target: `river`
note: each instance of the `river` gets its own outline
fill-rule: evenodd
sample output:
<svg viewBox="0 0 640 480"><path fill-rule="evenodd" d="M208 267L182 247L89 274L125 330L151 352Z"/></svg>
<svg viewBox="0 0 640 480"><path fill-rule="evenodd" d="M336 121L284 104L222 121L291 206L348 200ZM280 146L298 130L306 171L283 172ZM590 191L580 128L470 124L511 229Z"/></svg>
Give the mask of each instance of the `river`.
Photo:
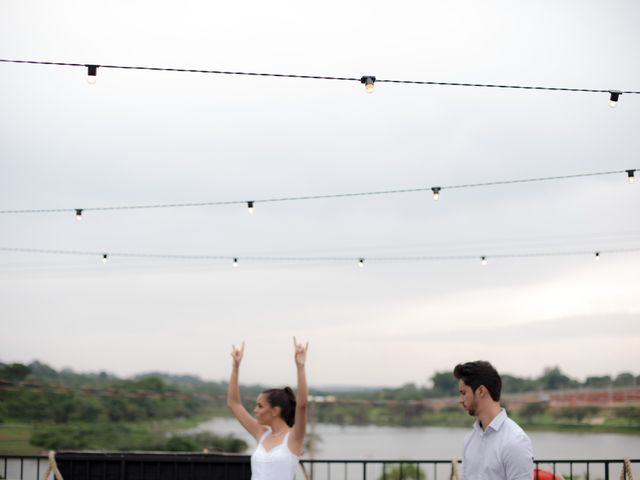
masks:
<svg viewBox="0 0 640 480"><path fill-rule="evenodd" d="M341 426L326 424L317 424L316 431L320 438L314 459L322 460L448 460L455 456L459 458L463 438L468 429L462 428L422 427ZM551 432L533 432L528 433L532 441L536 458L546 460L587 460L620 459L626 456L636 459L640 457L640 435ZM330 465L324 464L314 465L313 479L349 480L367 478L376 480L383 477L382 464L360 464L348 465L339 463ZM249 446L249 453L256 444L235 419L226 417L216 417L200 424L188 432L205 431L221 435L232 434L245 440ZM21 469L25 469L23 478L36 478L36 460L27 460L23 466L19 461L9 462L7 470L8 478L19 478ZM426 472L429 480L437 478L447 479L451 469L450 465L444 464L436 466L424 464L419 467ZM605 475L602 465L591 465L590 479L604 479ZM583 475L587 472L584 463L572 466L574 475ZM620 468L619 464L611 466L609 478L619 478ZM568 464L557 464L557 472L566 476L570 472ZM634 478L640 478L640 463L633 466ZM295 478L302 480L306 478L301 466ZM40 472L44 469L47 463L41 460ZM551 463L541 466L551 470ZM393 465L385 467L388 474ZM307 452L302 460L310 458ZM6 467L0 463L0 472Z"/></svg>
<svg viewBox="0 0 640 480"><path fill-rule="evenodd" d="M318 424L315 429L321 440L317 446L315 459L448 459L454 456L459 456L464 436L470 429L458 428L429 427L341 426L326 424ZM532 441L536 458L549 459L586 459L621 458L625 456L632 458L640 458L640 435L631 435L596 433L540 432L533 431L528 433ZM222 435L232 434L245 440L252 450L255 442L235 419L218 417L204 422L193 430L207 431Z"/></svg>

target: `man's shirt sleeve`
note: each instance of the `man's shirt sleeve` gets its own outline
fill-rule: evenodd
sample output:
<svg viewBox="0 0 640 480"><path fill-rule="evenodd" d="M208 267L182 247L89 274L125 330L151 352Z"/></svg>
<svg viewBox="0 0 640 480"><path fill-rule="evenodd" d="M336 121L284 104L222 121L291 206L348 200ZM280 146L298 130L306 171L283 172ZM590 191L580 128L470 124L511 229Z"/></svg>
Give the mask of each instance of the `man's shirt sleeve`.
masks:
<svg viewBox="0 0 640 480"><path fill-rule="evenodd" d="M525 435L518 435L509 442L505 447L503 451L503 459L506 477L507 480L531 480L533 477L533 451L530 439Z"/></svg>

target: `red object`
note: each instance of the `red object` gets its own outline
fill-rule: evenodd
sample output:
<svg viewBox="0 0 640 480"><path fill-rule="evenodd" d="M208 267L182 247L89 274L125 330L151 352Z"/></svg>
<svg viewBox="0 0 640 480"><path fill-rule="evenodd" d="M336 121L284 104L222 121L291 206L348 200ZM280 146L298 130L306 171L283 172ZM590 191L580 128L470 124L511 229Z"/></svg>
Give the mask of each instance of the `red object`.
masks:
<svg viewBox="0 0 640 480"><path fill-rule="evenodd" d="M537 468L533 470L533 480L563 480L563 478L559 475L554 475L553 472Z"/></svg>

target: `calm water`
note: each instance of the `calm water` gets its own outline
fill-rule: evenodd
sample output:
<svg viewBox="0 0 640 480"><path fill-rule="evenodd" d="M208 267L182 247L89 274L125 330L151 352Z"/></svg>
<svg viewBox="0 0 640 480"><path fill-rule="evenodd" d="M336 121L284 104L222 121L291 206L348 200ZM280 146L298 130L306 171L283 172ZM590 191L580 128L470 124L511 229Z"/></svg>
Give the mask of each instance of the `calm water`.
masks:
<svg viewBox="0 0 640 480"><path fill-rule="evenodd" d="M316 459L397 460L447 460L455 456L459 457L463 438L468 429L458 428L420 427L406 428L398 427L354 426L343 427L332 425L318 424L315 432L321 436L321 442L317 445ZM640 435L631 436L614 434L585 434L550 432L529 432L536 457L544 460L563 459L620 459L625 456L640 458ZM382 466L378 464L357 465L335 464L333 465L315 465L313 478L319 480L359 480L363 478L376 479L382 478ZM249 445L249 452L255 448L255 442L233 418L213 418L190 431L210 431L220 435L231 434L244 439ZM46 470L46 461L41 461L38 474L35 461L26 461L23 466L16 460L5 465L0 461L0 472L7 470L7 478L19 478L22 469L24 479L37 479ZM448 478L450 465L421 465L429 480L437 478ZM591 479L602 479L606 476L603 468L593 466L590 471ZM609 479L619 478L620 466L611 466ZM568 476L570 468L566 465L557 465L557 472ZM575 465L573 475L586 474L584 465ZM633 469L634 478L640 478L640 465L636 464ZM302 480L306 478L300 466L296 478ZM302 458L309 458L307 453Z"/></svg>
<svg viewBox="0 0 640 480"><path fill-rule="evenodd" d="M416 427L340 426L325 424L317 424L316 432L322 440L317 446L315 458L320 459L449 459L460 454L463 439L468 428ZM553 459L595 459L631 457L640 458L640 435L546 432L529 432L536 458ZM214 418L198 426L195 430L212 432L223 435L231 433L245 440L249 445L249 451L253 450L255 443L234 418Z"/></svg>

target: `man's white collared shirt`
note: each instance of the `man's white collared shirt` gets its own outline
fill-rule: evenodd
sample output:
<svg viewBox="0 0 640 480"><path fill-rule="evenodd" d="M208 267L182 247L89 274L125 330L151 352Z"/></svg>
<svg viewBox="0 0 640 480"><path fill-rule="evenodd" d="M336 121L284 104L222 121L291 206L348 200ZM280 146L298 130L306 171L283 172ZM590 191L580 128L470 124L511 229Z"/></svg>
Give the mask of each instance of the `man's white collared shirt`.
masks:
<svg viewBox="0 0 640 480"><path fill-rule="evenodd" d="M462 456L462 480L531 480L533 476L533 451L531 442L527 435L515 422L508 418L506 412L503 408L489 425L485 432L477 419L472 430L465 438Z"/></svg>

